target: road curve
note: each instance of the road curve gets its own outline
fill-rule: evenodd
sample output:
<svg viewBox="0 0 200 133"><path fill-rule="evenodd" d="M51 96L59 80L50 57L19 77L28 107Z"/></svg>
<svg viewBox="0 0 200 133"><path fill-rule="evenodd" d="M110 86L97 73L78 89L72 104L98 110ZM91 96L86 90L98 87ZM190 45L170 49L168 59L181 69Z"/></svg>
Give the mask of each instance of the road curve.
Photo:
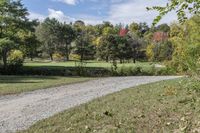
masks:
<svg viewBox="0 0 200 133"><path fill-rule="evenodd" d="M26 129L38 121L47 118L65 110L83 103L85 103L95 98L99 97L128 88L143 84L151 83L153 82L171 79L180 78L176 76L136 76L134 77L117 77L103 78L82 83L68 85L41 90L33 91L34 92L23 93L18 95L2 96L0 98L0 133L6 133L15 132L18 130L22 130Z"/></svg>

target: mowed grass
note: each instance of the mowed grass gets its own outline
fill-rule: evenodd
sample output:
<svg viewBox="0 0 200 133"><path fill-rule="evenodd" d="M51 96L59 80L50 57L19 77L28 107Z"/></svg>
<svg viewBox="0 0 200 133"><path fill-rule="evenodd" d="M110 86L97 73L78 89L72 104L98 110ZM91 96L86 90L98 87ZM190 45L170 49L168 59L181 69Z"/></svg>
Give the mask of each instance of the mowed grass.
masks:
<svg viewBox="0 0 200 133"><path fill-rule="evenodd" d="M143 133L162 132L166 133L171 132L178 132L176 133L185 132L200 132L200 82L192 79L186 78L179 79L159 82L146 85L142 85L137 87L112 94L95 100L89 103L78 106L69 110L56 115L52 117L41 121L37 123L27 130L20 133L87 133L91 132L104 133L135 133Z"/></svg>
<svg viewBox="0 0 200 133"><path fill-rule="evenodd" d="M47 66L52 67L74 67L78 65L78 62L73 61L61 62L57 62L45 61L47 62L43 61L26 61L28 62L24 63L24 66L41 67L45 67L43 66L49 67ZM85 67L102 68L111 68L112 64L107 62L99 61L85 61L84 64ZM118 63L118 67L130 67L135 66L146 67L150 67L154 64L151 62L136 62L138 63L133 64L135 63L124 63L122 64Z"/></svg>
<svg viewBox="0 0 200 133"><path fill-rule="evenodd" d="M0 95L4 95L20 93L30 91L41 89L43 89L51 87L63 85L80 82L87 81L91 79L91 78L72 77L57 77L53 76L49 77L45 76L0 76Z"/></svg>

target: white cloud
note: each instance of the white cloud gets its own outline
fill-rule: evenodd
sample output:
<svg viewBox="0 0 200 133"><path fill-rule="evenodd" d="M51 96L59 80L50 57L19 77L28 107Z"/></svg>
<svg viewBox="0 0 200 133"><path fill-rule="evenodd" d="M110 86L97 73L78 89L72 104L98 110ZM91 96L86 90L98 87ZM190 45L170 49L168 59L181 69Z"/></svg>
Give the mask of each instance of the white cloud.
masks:
<svg viewBox="0 0 200 133"><path fill-rule="evenodd" d="M44 20L46 17L55 18L59 20L61 22L67 22L67 23L76 21L77 20L82 20L87 24L98 24L103 22L101 21L109 21L115 24L121 23L125 24L129 24L134 21L135 22L147 22L147 24L151 25L153 21L153 19L159 14L154 11L148 11L147 12L146 7L150 7L156 5L165 5L167 1L168 0L156 0L152 1L142 0L130 0L126 1L122 0L110 0L111 3L108 8L107 14L106 16L102 16L102 12L100 11L104 10L104 8L100 9L101 8L93 9L89 9L92 10L96 10L99 14L96 16L88 14L73 14L73 18L67 15L62 11L49 8L48 11L48 15L45 16L43 15L31 12L29 18L34 19ZM176 20L177 20L177 18L175 12L173 12L163 17L163 18L159 24L162 23L170 23ZM93 1L94 2L98 0L87 0L89 1ZM84 0L78 0L81 1L86 1Z"/></svg>
<svg viewBox="0 0 200 133"><path fill-rule="evenodd" d="M42 21L47 17L38 13L32 12L30 12L28 17L30 18L28 19L34 20L35 19L39 19L37 20Z"/></svg>
<svg viewBox="0 0 200 133"><path fill-rule="evenodd" d="M104 19L105 18L91 15L83 14L78 14L80 15L75 15L76 20L81 20L85 22L85 24L89 24L93 25L102 23Z"/></svg>
<svg viewBox="0 0 200 133"><path fill-rule="evenodd" d="M67 22L68 23L74 21L75 19L65 15L62 11L58 10L50 9L49 7L48 11L49 13L48 17L51 18L56 18L58 21L63 22Z"/></svg>
<svg viewBox="0 0 200 133"><path fill-rule="evenodd" d="M75 4L79 1L77 0L52 0L55 1L62 2L66 4L73 5L77 5Z"/></svg>
<svg viewBox="0 0 200 133"><path fill-rule="evenodd" d="M32 19L37 19L40 21L46 20L44 19L48 17L51 18L55 18L59 21L62 22L71 23L69 22L73 22L76 20L73 18L65 15L62 11L49 8L48 11L48 15L44 16L46 15L42 15L38 13L32 12L30 12L29 19L34 20Z"/></svg>
<svg viewBox="0 0 200 133"><path fill-rule="evenodd" d="M129 0L129 1L121 3L116 4L112 4L110 8L109 13L108 19L113 23L117 23L121 22L126 24L134 21L137 22L146 22L150 25L155 17L158 15L155 11L148 11L147 12L146 7L149 7L157 5L165 5L167 1L165 0L156 0L152 1L142 0L135 1L137 0ZM175 13L171 13L171 14L164 17L161 21L161 22L165 23L169 23L174 20L176 19L176 17Z"/></svg>

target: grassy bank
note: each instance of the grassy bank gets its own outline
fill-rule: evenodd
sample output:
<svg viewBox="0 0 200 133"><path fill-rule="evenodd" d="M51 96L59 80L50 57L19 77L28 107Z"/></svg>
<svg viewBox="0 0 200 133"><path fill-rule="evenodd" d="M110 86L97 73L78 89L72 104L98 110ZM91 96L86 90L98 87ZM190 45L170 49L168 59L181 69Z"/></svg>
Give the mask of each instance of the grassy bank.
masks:
<svg viewBox="0 0 200 133"><path fill-rule="evenodd" d="M97 132L101 133L104 132L108 133L113 132L138 132L136 133L153 132L200 132L200 82L186 78L182 78L184 79L179 79L159 82L151 84L139 86L131 89L129 89L113 94L97 99L87 104L84 104L78 107L76 107L62 113L56 115L48 119L43 120L37 123L27 130L21 133L42 133L46 132L51 133L64 133L62 132L79 133Z"/></svg>
<svg viewBox="0 0 200 133"><path fill-rule="evenodd" d="M45 88L57 86L69 84L73 83L86 81L90 79L91 78L70 77L59 77L51 76L53 77L41 76L0 76L0 95L14 94L19 93L36 90L41 89L45 89Z"/></svg>

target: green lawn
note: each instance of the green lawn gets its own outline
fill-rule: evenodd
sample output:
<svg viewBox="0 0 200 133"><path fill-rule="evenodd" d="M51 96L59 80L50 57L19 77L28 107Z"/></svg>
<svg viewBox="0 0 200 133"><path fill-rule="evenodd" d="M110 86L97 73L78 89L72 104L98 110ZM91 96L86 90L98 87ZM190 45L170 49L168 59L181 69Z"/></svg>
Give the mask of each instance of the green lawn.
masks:
<svg viewBox="0 0 200 133"><path fill-rule="evenodd" d="M37 123L27 130L21 133L62 133L66 132L75 133L85 133L92 132L105 133L116 132L123 133L128 132L132 133L137 132L137 133L158 132L186 132L200 132L200 82L185 78L179 79L159 82L146 85L139 86L132 89L129 89L113 94L97 99L89 103L76 107L47 119L41 121Z"/></svg>
<svg viewBox="0 0 200 133"><path fill-rule="evenodd" d="M148 62L138 62L134 64L135 63L126 63L122 64L118 63L117 67L118 66L116 71L112 71L112 64L110 63L98 61L88 61L84 63L82 69L80 69L80 63L74 62L75 61L59 62L53 62L46 60L47 61L43 60L27 61L24 64L24 70L19 74L46 75L51 75L64 76L62 75L69 76L71 75L76 76L99 77L106 76L111 76L115 75L122 76L126 76L147 75L171 75L171 72L167 72L169 71L164 68L165 69L156 68L155 70L154 64L156 63Z"/></svg>
<svg viewBox="0 0 200 133"><path fill-rule="evenodd" d="M75 67L76 65L75 61L59 62L41 61L26 61L28 62L24 63L24 66L35 66L39 67L44 66L49 66L56 67L54 66L63 67ZM109 68L111 67L111 63L104 62L100 61L86 61L85 64L86 67L95 67L93 68L97 67L100 68L98 67L105 68ZM118 63L118 67L122 67L123 66L127 67L131 66L135 66L148 67L152 66L153 63L149 62L137 62L136 64L132 63L126 63L122 64Z"/></svg>
<svg viewBox="0 0 200 133"><path fill-rule="evenodd" d="M41 76L0 76L0 95L14 94L24 92L36 90L40 89L44 89L50 87L63 85L68 84L90 80L90 78L71 77L59 77L51 76L53 77Z"/></svg>

